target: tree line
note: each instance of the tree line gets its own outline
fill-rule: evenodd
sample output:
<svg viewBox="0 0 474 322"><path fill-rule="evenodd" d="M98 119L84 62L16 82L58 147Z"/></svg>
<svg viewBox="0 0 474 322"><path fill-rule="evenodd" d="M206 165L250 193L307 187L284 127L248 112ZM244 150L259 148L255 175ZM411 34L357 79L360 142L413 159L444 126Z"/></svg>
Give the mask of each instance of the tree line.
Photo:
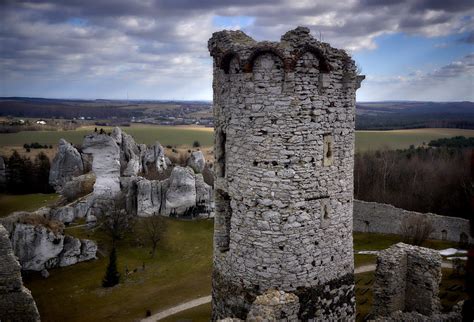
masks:
<svg viewBox="0 0 474 322"><path fill-rule="evenodd" d="M442 215L469 218L472 212L471 199L474 194L474 186L472 174L472 168L474 164L474 153L472 148L450 148L445 144L435 148L412 148L405 150L388 150L360 153L355 154L354 181L354 190L355 198L362 200L391 204L397 207L418 212L432 212ZM457 146L458 139L454 139L452 145ZM431 146L438 146L437 142L432 145L430 141Z"/></svg>
<svg viewBox="0 0 474 322"><path fill-rule="evenodd" d="M41 193L51 193L55 191L49 184L50 161L46 154L41 152L33 159L20 155L15 149L10 157L4 158L6 169L6 182L3 188L6 192L14 194Z"/></svg>

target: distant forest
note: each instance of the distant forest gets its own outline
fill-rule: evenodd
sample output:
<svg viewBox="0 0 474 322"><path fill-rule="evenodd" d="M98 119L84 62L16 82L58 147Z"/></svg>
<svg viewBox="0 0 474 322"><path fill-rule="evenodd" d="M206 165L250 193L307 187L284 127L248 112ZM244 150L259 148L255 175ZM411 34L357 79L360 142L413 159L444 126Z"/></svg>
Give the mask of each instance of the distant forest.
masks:
<svg viewBox="0 0 474 322"><path fill-rule="evenodd" d="M431 212L442 215L465 218L469 219L473 212L471 201L474 195L474 143L472 138L456 137L449 139L432 140L427 147L413 148L402 150L392 150L358 153L355 156L354 181L354 190L355 198L362 200L391 204L400 208L426 213Z"/></svg>

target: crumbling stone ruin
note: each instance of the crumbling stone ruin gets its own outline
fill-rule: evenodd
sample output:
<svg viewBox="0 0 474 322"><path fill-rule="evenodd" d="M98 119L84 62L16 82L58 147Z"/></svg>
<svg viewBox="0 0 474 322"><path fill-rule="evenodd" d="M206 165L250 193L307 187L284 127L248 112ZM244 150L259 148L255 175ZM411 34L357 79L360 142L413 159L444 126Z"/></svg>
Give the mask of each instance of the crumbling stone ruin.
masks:
<svg viewBox="0 0 474 322"><path fill-rule="evenodd" d="M223 31L214 33L208 44L210 53L214 60L215 178L215 215L212 319L235 318L246 319L256 298L270 289L291 293L299 298L298 319L337 320L352 320L355 312L352 236L354 125L355 94L364 76L357 76L355 64L345 52L313 38L307 28L299 27L282 36L280 42L257 42L241 31Z"/></svg>
<svg viewBox="0 0 474 322"><path fill-rule="evenodd" d="M33 298L30 291L23 285L21 274L21 267L13 252L8 235L8 233L2 225L0 225L0 321L30 321L35 322L40 320L40 316Z"/></svg>
<svg viewBox="0 0 474 322"><path fill-rule="evenodd" d="M441 280L441 266L442 260L441 256L437 251L426 248L408 245L403 243L399 243L379 253L377 260L377 265L373 290L373 298L372 315L375 320L379 321L461 321L460 312L456 311L446 314L440 314L439 284Z"/></svg>

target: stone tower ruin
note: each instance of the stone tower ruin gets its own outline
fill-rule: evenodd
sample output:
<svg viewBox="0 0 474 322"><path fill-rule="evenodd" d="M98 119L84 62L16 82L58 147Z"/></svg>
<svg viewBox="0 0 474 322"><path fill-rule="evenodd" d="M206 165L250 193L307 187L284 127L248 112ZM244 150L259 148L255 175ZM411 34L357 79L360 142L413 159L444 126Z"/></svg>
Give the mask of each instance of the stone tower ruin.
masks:
<svg viewBox="0 0 474 322"><path fill-rule="evenodd" d="M298 319L353 319L355 310L353 246L352 235L355 94L364 76L357 76L355 63L345 52L313 38L307 28L299 27L282 36L280 42L257 42L241 31L223 31L214 33L207 46L214 60L213 80L215 131L215 199L216 203L214 245L213 296L213 320L229 317L245 319L254 300L268 290L274 289L295 294L300 300Z"/></svg>

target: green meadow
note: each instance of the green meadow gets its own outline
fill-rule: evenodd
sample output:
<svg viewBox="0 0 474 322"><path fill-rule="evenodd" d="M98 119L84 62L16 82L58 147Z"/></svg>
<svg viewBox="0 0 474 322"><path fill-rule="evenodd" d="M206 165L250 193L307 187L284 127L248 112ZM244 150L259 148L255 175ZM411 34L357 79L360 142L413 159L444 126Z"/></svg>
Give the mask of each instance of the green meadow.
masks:
<svg viewBox="0 0 474 322"><path fill-rule="evenodd" d="M382 131L356 131L356 147L357 151L362 151L384 149L398 149L407 148L411 145L419 146L432 140L444 137L449 137L461 135L468 137L474 137L474 130L454 129L417 129ZM151 125L134 125L130 127L124 127L123 130L132 135L138 143L151 144L158 140L162 145L183 146L191 146L195 140L200 142L201 146L208 147L213 146L213 128L189 127L155 126ZM71 131L29 131L14 133L6 133L0 134L0 147L13 146L21 146L25 143L37 142L41 144L56 145L61 137L74 144L81 144L84 136L92 132L94 127L84 127ZM111 131L111 128L103 128L107 131Z"/></svg>

